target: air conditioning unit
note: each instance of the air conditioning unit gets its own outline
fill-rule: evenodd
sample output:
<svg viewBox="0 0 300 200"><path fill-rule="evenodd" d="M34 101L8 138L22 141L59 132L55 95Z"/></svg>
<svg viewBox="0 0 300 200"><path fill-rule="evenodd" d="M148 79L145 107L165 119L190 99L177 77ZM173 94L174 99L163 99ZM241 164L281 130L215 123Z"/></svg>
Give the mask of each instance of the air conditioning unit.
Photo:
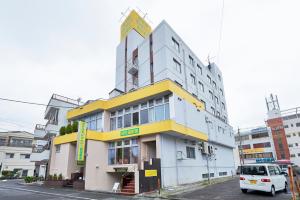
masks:
<svg viewBox="0 0 300 200"><path fill-rule="evenodd" d="M183 159L183 155L182 151L177 151L177 155L176 156L177 160L183 160L184 158Z"/></svg>
<svg viewBox="0 0 300 200"><path fill-rule="evenodd" d="M207 142L200 142L199 144L198 142L198 147L199 145L198 149L202 151L200 152L203 154L209 154L209 150Z"/></svg>

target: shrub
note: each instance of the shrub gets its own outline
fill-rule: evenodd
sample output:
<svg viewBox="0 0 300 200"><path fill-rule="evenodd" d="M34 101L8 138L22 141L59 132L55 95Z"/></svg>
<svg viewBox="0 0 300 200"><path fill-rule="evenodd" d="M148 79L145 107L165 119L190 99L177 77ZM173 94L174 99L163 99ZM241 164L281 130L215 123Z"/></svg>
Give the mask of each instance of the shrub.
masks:
<svg viewBox="0 0 300 200"><path fill-rule="evenodd" d="M2 173L3 177L8 178L12 178L14 174L13 171L5 170L3 170Z"/></svg>
<svg viewBox="0 0 300 200"><path fill-rule="evenodd" d="M70 124L68 124L66 128L66 134L72 133L72 125Z"/></svg>
<svg viewBox="0 0 300 200"><path fill-rule="evenodd" d="M62 126L59 131L59 132L61 136L66 134L66 128L63 126Z"/></svg>
<svg viewBox="0 0 300 200"><path fill-rule="evenodd" d="M56 181L57 179L57 174L54 174L53 176L53 180Z"/></svg>
<svg viewBox="0 0 300 200"><path fill-rule="evenodd" d="M72 132L77 132L78 130L78 121L74 121L72 125Z"/></svg>
<svg viewBox="0 0 300 200"><path fill-rule="evenodd" d="M47 180L53 180L53 176L49 174L47 178Z"/></svg>
<svg viewBox="0 0 300 200"><path fill-rule="evenodd" d="M25 183L32 183L34 181L33 177L29 176L26 176L24 179Z"/></svg>
<svg viewBox="0 0 300 200"><path fill-rule="evenodd" d="M58 177L58 180L61 180L59 181L63 180L63 177L61 173L60 173Z"/></svg>

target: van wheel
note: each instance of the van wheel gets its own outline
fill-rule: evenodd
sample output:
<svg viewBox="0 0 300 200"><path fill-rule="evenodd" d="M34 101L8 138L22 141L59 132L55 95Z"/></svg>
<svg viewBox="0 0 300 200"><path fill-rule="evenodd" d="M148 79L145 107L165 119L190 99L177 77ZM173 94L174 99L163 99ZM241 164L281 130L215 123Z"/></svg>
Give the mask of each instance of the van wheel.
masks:
<svg viewBox="0 0 300 200"><path fill-rule="evenodd" d="M288 188L287 182L285 182L285 186L284 191L286 194L288 191L287 186Z"/></svg>
<svg viewBox="0 0 300 200"><path fill-rule="evenodd" d="M275 195L275 187L273 186L272 185L270 195L274 197Z"/></svg>
<svg viewBox="0 0 300 200"><path fill-rule="evenodd" d="M242 189L240 190L244 193L247 193L247 189Z"/></svg>

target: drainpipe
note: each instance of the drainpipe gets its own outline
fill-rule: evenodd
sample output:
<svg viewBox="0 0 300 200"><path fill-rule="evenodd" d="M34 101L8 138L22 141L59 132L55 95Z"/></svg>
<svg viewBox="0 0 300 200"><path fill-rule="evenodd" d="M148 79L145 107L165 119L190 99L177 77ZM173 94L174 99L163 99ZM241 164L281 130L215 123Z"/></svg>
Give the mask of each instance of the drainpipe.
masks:
<svg viewBox="0 0 300 200"><path fill-rule="evenodd" d="M210 185L210 174L209 159L210 159L209 156L210 158L209 151L206 155L207 165L208 178L208 182ZM209 123L213 123L208 119L207 115L205 118L206 125L207 123L208 135L208 145L209 147L210 134L210 130Z"/></svg>

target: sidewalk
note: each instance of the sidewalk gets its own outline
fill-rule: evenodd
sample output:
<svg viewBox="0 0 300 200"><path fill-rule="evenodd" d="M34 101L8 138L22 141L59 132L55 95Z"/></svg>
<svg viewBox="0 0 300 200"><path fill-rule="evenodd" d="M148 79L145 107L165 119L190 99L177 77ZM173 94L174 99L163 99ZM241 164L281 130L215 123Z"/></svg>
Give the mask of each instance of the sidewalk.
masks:
<svg viewBox="0 0 300 200"><path fill-rule="evenodd" d="M209 185L207 180L194 183L181 185L172 187L168 187L160 190L160 195L158 191L147 193L139 194L134 197L139 198L139 197L156 198L161 198L165 199L181 194L187 193L204 188L210 185L211 185L224 182L236 178L236 176L232 176L228 177L211 179L211 180ZM171 199L175 199L177 198L173 198Z"/></svg>

